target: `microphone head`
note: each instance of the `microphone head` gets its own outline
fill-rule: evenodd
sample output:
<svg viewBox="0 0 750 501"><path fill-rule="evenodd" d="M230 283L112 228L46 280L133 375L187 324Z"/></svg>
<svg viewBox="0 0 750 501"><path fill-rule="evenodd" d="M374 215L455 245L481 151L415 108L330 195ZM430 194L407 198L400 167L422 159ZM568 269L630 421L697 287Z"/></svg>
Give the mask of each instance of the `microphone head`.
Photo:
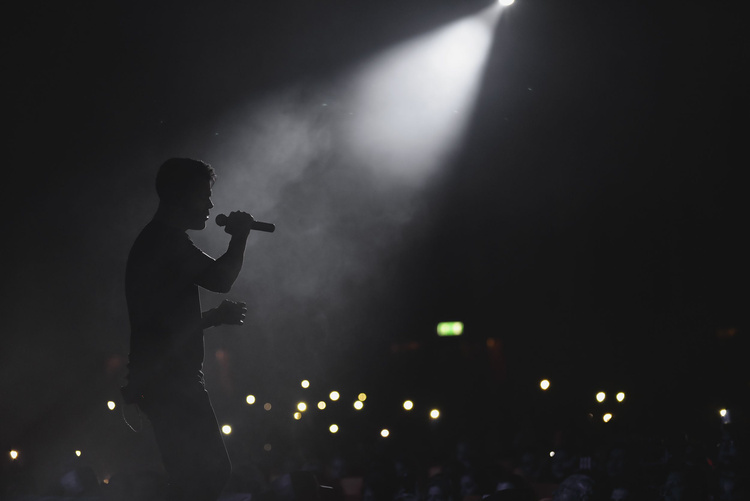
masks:
<svg viewBox="0 0 750 501"><path fill-rule="evenodd" d="M218 226L225 226L227 223L228 218L225 214L220 214L216 216L215 221Z"/></svg>

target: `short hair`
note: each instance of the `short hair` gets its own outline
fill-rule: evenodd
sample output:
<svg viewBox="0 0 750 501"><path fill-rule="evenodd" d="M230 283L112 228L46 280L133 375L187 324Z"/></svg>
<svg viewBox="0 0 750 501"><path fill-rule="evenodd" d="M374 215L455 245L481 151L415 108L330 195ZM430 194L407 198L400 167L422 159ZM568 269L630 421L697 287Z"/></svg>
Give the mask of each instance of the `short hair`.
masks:
<svg viewBox="0 0 750 501"><path fill-rule="evenodd" d="M192 188L195 182L201 180L207 180L213 185L216 179L216 175L212 167L208 164L202 161L188 158L171 158L163 163L159 169L156 178L156 190L160 200L168 202L176 202L181 200Z"/></svg>

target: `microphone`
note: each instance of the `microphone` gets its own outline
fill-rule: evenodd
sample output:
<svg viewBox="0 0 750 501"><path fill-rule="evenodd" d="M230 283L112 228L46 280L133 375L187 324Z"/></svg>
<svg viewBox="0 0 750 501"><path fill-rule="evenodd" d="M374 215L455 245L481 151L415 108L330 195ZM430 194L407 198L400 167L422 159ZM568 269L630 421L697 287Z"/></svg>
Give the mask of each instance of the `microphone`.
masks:
<svg viewBox="0 0 750 501"><path fill-rule="evenodd" d="M257 221L252 222L251 229L270 233L275 231L275 225L270 223L263 222ZM215 221L217 225L222 227L226 225L229 217L223 214L216 215Z"/></svg>

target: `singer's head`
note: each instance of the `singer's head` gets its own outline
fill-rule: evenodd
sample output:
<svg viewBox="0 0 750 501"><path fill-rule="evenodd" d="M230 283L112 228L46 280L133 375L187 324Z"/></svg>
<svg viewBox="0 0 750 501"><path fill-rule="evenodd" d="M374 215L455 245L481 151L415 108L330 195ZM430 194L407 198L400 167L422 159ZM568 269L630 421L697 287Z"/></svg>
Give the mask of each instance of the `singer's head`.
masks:
<svg viewBox="0 0 750 501"><path fill-rule="evenodd" d="M160 200L157 217L164 222L182 229L190 229L199 230L204 229L209 216L210 209L214 207L211 198L211 189L216 177L215 173L211 166L199 160L183 158L172 158L162 164L156 178L156 190Z"/></svg>

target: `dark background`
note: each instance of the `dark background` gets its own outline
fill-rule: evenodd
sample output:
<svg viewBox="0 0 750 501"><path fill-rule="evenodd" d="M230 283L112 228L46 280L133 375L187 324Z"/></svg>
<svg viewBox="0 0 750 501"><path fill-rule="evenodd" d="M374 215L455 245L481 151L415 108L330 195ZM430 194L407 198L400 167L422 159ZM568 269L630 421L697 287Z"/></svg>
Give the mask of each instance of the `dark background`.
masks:
<svg viewBox="0 0 750 501"><path fill-rule="evenodd" d="M446 0L287 2L184 2L170 6L141 3L25 3L3 21L5 99L4 200L0 445L39 458L89 446L101 471L116 469L132 453L122 421L104 405L116 396L127 353L128 326L123 291L124 266L130 245L157 205L152 181L159 164L173 155L201 158L217 168L214 214L240 208L279 226L274 235L252 234L246 267L231 297L248 300L251 315L242 330L221 328L207 338L206 373L219 416L241 429L244 394L276 402L285 421L299 395L299 379L309 378L319 396L336 387L349 402L360 391L368 391L371 427L380 427L405 396L467 417L497 413L568 418L588 413L596 390L626 391L630 426L694 426L718 420L717 409L728 406L740 420L747 408L746 189L739 176L744 159L747 42L731 3L520 0L506 11L498 25L468 135L455 159L418 190L374 182L332 145L300 167L298 174L279 184L259 215L252 194L230 193L244 186L221 181L241 172L259 186L268 172L251 162L234 164L205 156L237 146L224 138L240 129L242 111L292 84L282 99L286 110L309 115L322 129L339 120L333 111L319 111L321 99L344 108L331 77L389 46L478 10L483 2ZM434 326L442 320L463 320L466 328L461 339L437 339ZM213 226L195 241L215 257L227 240ZM551 403L539 403L538 380L552 380ZM468 423L447 411L445 421L459 428Z"/></svg>

